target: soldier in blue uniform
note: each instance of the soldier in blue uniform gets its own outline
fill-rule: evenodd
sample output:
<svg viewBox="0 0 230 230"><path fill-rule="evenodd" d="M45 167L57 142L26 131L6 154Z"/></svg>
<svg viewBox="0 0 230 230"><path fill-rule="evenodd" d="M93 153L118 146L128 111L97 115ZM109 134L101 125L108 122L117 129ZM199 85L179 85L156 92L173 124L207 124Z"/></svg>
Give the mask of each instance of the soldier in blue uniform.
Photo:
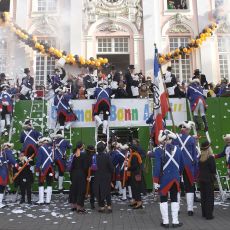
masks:
<svg viewBox="0 0 230 230"><path fill-rule="evenodd" d="M205 101L205 97L203 93L203 88L201 87L199 78L194 78L191 83L188 87L187 92L187 97L189 100L191 109L193 113L194 119L194 121L196 125L197 130L200 130L200 126L198 120L198 115L200 111L200 113L205 127L205 131L208 131L208 125L205 112L207 108L207 105Z"/></svg>
<svg viewBox="0 0 230 230"><path fill-rule="evenodd" d="M21 133L20 137L20 141L23 145L22 148L22 152L24 152L25 156L30 157L34 154L33 153L37 154L38 146L38 141L40 137L41 139L42 134L36 130L34 128L33 130L33 125L31 120L30 119L26 119L24 122L23 127L24 130Z"/></svg>
<svg viewBox="0 0 230 230"><path fill-rule="evenodd" d="M198 154L196 146L196 140L193 136L189 135L190 132L193 126L195 126L194 122L190 121L184 121L178 126L181 130L179 134L175 134L177 138L173 141L173 144L178 145L182 151L184 164L183 176L184 186L186 194L187 206L188 215L191 216L193 215L194 192L194 183L195 183L198 172Z"/></svg>
<svg viewBox="0 0 230 230"><path fill-rule="evenodd" d="M107 86L106 82L101 81L101 82L98 83L98 86L95 91L94 96L96 99L97 100L95 105L94 106L94 113L93 111L94 118L98 127L102 125L103 124L103 134L107 134L108 120L110 114L110 110L111 104L110 98L112 94L112 89ZM102 111L103 115L103 123L99 116L99 115Z"/></svg>
<svg viewBox="0 0 230 230"><path fill-rule="evenodd" d="M155 162L153 176L155 190L159 190L160 196L160 209L163 221L161 224L162 227L169 228L168 205L168 192L170 192L171 205L172 221L173 227L181 227L183 223L180 223L178 219L179 205L177 198L177 194L180 190L180 175L183 169L183 160L182 153L179 147L172 144L172 140L176 139L176 135L168 130L161 130L158 139L161 145L155 149Z"/></svg>
<svg viewBox="0 0 230 230"><path fill-rule="evenodd" d="M17 169L18 167L18 165L15 159L13 154L12 149L14 145L11 143L5 143L1 146L0 155L0 208L6 207L5 206L2 202L5 188L9 181L9 174L8 167L12 165L14 167Z"/></svg>
<svg viewBox="0 0 230 230"><path fill-rule="evenodd" d="M115 189L118 189L119 196L120 195L122 194L121 175L121 171L122 163L124 163L125 155L121 152L119 148L120 144L116 142L115 142L113 143L112 144L112 150L110 154L114 167L115 171ZM124 165L123 166L124 168Z"/></svg>
<svg viewBox="0 0 230 230"><path fill-rule="evenodd" d="M10 126L12 117L13 109L13 102L12 97L14 96L9 93L10 86L7 84L3 84L1 85L0 102L0 114L1 122L0 126L1 128L1 132L4 132L5 128L9 131Z"/></svg>
<svg viewBox="0 0 230 230"><path fill-rule="evenodd" d="M72 144L67 140L65 140L61 130L60 130L53 136L54 140L55 156L55 162L58 167L58 187L59 191L62 191L63 189L63 181L66 164L66 152L67 150L72 148Z"/></svg>
<svg viewBox="0 0 230 230"><path fill-rule="evenodd" d="M38 204L44 204L44 182L46 181L47 186L46 193L46 204L50 204L51 200L52 192L52 184L54 173L53 162L54 164L54 150L52 145L52 141L49 137L44 137L39 140L39 142L40 146L38 150L38 153L36 163L36 176L39 176L39 199L37 203Z"/></svg>
<svg viewBox="0 0 230 230"><path fill-rule="evenodd" d="M223 140L224 140L226 144L222 152L218 154L214 155L215 159L218 159L224 157L226 158L227 171L230 178L230 134L227 134L223 136Z"/></svg>
<svg viewBox="0 0 230 230"><path fill-rule="evenodd" d="M56 89L56 91L57 95L55 95L54 102L54 106L56 107L57 113L57 120L60 125L60 129L64 129L66 123L66 128L67 128L72 124L70 123L77 120L77 117L73 111L71 107L72 107L72 103L71 101L72 95L66 91L68 90L64 87L62 88L60 87Z"/></svg>

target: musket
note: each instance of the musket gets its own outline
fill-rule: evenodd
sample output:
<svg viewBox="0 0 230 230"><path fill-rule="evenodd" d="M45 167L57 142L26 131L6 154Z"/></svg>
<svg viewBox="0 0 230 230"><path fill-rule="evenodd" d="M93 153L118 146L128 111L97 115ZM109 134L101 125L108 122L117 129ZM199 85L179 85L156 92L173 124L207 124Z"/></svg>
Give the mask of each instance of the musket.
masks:
<svg viewBox="0 0 230 230"><path fill-rule="evenodd" d="M15 175L13 178L13 181L15 181L15 180L25 168L32 159L34 158L35 154L35 153L30 157L29 157L27 161L25 163Z"/></svg>
<svg viewBox="0 0 230 230"><path fill-rule="evenodd" d="M128 156L128 151L127 151L125 156L124 165L124 170L122 184L123 189L125 186L126 179L126 175L127 169L126 170L125 162L127 162Z"/></svg>

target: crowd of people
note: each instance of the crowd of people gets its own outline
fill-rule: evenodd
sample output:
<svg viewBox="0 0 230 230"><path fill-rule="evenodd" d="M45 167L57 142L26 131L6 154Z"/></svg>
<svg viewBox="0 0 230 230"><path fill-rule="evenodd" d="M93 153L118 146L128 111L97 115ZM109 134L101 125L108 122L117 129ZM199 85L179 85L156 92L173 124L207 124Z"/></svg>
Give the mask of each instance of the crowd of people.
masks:
<svg viewBox="0 0 230 230"><path fill-rule="evenodd" d="M58 177L58 184L59 192L62 193L63 189L63 181L65 171L69 173L71 183L69 194L69 201L71 205L71 210L81 214L87 214L84 203L86 198L90 197L91 209L95 209L95 201L98 201L98 211L102 213L112 213L111 189L116 189L118 194L123 201L127 201L127 193L131 201L129 205L134 209L143 209L142 196L146 193L144 173L144 161L147 156L155 158L153 169L153 175L154 189L159 192L160 204L160 210L162 217L161 227L169 228L168 202L168 194L170 194L172 219L172 224L174 228L182 226L178 219L178 215L180 208L180 196L181 188L183 188L186 194L187 208L188 216L193 216L194 210L194 204L195 183L199 184L201 195L201 200L202 216L207 219L213 219L214 201L214 185L216 174L215 158L225 157L228 165L228 175L230 172L230 159L228 155L230 144L230 133L222 137L227 144L221 153L214 155L210 144L207 140L201 144L201 152L198 147L196 138L190 134L195 123L191 121L183 121L179 126L180 130L178 134L166 129L160 131L158 138L159 144L157 147L147 153L143 150L136 138L130 143L120 143L116 140L110 141L108 147L104 141L97 141L96 146L92 145L85 147L82 142L78 142L74 148L65 138L61 130L54 133L48 137L43 136L33 128L33 122L27 118L23 124L23 129L20 136L20 140L22 147L18 159L13 153L13 144L6 142L1 145L0 166L0 207L4 208L3 198L4 190L8 183L9 174L8 169L9 166L14 167L15 175L13 179L16 185L20 187L21 195L20 204L27 202L32 205L31 193L34 175L38 176L39 196L38 200L35 204L40 205L44 204L48 205L51 203L52 191L52 184L54 177ZM67 156L67 149L71 149L71 155ZM45 197L45 184L47 185Z"/></svg>
<svg viewBox="0 0 230 230"><path fill-rule="evenodd" d="M86 198L90 196L91 209L95 209L95 203L97 199L99 212L112 213L111 189L116 189L122 200L126 201L127 195L131 199L130 206L134 209L143 209L142 196L145 192L144 161L148 157L136 139L129 143L122 143L112 140L107 141L108 123L110 112L111 98L131 98L148 97L153 91L153 81L149 78L145 79L142 73L135 74L135 65L130 65L127 72L124 76L112 65L110 73L106 75L101 71L95 75L94 69L90 68L85 76L75 79L71 77L65 78L66 74L64 68L56 68L54 75L48 77L48 92L45 97L48 100L52 100L57 112L57 124L56 131L48 136L44 136L33 127L32 119L26 119L23 124L20 139L22 146L17 160L13 153L13 144L6 142L1 144L0 165L0 208L4 207L3 199L5 187L7 186L9 177L8 168L11 164L15 171L14 182L20 187L21 195L21 204L25 203L27 194L27 203L32 204L31 193L35 173L38 178L39 196L36 205L50 204L53 190L52 184L54 177L58 178L58 188L61 193L63 189L64 172L69 173L71 183L69 194L69 200L72 210L76 210L80 214L87 214L84 203ZM174 133L166 129L165 121L161 120L163 128L158 135L154 131L155 124L153 113L147 121L152 124L152 132L151 137L155 148L147 153L149 157L154 157L153 175L154 189L159 192L160 200L160 210L162 217L161 227L169 228L168 199L170 193L172 220L172 224L174 228L183 226L178 217L180 206L180 191L183 186L186 194L188 216L193 216L193 207L195 188L195 183L199 184L201 195L202 216L207 219L213 219L214 199L214 185L216 170L213 152L209 140L201 144L201 152L198 146L198 139L191 135L191 129L201 130L198 120L199 113L201 115L205 132L208 132L208 125L205 112L207 107L205 100L209 93L205 96L204 91L209 85L199 70L195 70L194 76L188 86L179 83L176 76L172 74L172 68L168 67L163 78L170 97L188 97L193 115L194 121L184 121L179 125L180 133ZM105 141L102 137L96 144L85 147L82 142L78 142L74 148L64 137L64 130L70 126L72 122L78 119L72 108L72 99L96 99L93 112L96 127L102 127L102 132L105 136ZM0 98L1 120L1 134L9 131L13 108L13 96L18 97L22 100L33 100L34 80L30 75L30 71L27 67L24 71L26 75L16 87L12 87L6 82L5 75L1 73L1 94ZM230 133L222 137L227 144L221 153L215 155L215 158L226 157L226 162L228 166L228 175L230 171L230 159L229 155L230 143ZM217 95L224 95L228 90L227 82L221 83ZM71 151L71 155L67 157L67 150ZM103 119L100 118L99 114L103 112Z"/></svg>

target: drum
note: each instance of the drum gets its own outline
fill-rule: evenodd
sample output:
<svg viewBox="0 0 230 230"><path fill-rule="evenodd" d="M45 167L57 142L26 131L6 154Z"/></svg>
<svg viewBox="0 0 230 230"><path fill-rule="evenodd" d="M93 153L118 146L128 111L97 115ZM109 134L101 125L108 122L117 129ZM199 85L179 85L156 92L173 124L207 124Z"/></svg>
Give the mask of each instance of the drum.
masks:
<svg viewBox="0 0 230 230"><path fill-rule="evenodd" d="M21 94L25 96L31 89L29 88L24 85L23 84L20 92L20 94Z"/></svg>

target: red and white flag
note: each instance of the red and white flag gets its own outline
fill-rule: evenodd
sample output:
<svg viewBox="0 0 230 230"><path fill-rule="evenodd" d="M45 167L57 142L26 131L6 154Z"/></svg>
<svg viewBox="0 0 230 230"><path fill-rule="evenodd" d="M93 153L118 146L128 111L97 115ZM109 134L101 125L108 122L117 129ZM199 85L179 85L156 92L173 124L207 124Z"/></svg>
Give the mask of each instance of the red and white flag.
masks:
<svg viewBox="0 0 230 230"><path fill-rule="evenodd" d="M168 95L164 88L162 76L161 78L160 74L160 66L158 56L158 52L157 48L155 48L154 65L154 84L153 88L154 94L154 114L155 122L154 129L155 139L155 143L158 144L158 138L160 130L162 130L164 129L163 120L169 110L168 98Z"/></svg>

